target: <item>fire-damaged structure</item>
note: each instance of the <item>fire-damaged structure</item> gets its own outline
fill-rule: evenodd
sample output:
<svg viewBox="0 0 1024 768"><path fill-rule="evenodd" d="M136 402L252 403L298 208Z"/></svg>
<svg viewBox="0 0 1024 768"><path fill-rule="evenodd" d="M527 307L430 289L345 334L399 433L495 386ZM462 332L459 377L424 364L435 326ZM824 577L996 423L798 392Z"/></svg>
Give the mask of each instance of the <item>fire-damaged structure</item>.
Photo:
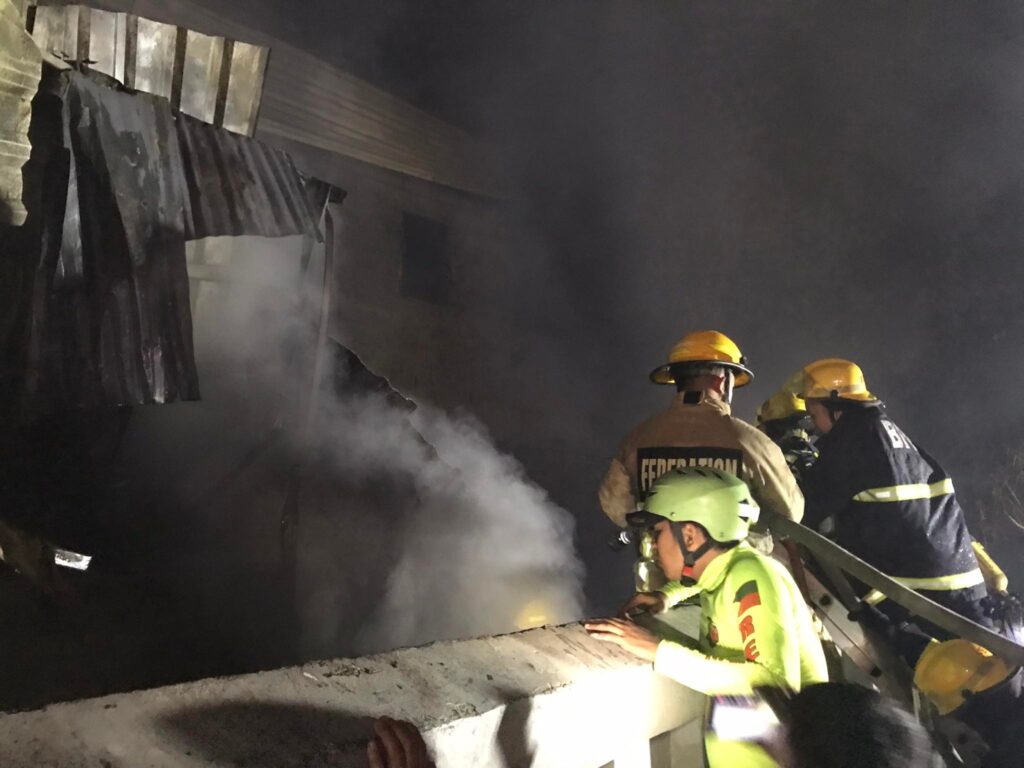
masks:
<svg viewBox="0 0 1024 768"><path fill-rule="evenodd" d="M4 1L4 19L42 76L9 92L23 107L21 153L4 194L24 202L24 223L3 228L0 243L0 548L0 597L10 678L0 694L0 708L15 708L450 636L527 627L577 615L579 576L566 520L475 424L422 408L392 385L460 399L437 384L457 343L476 343L451 333L461 310L454 277L488 269L465 258L473 242L491 242L495 217L472 142L456 130L299 50L237 22L250 9L241 3L230 20L194 3L99 1L100 7L27 4L21 17ZM536 545L496 569L486 547L527 535ZM332 89L323 99L312 84Z"/></svg>
<svg viewBox="0 0 1024 768"><path fill-rule="evenodd" d="M0 285L4 335L0 377L3 440L0 491L3 495L0 542L6 563L34 581L35 588L70 606L82 603L85 577L73 584L54 562L56 543L100 556L87 578L103 584L94 599L125 600L125 590L149 591L159 579L137 573L141 563L123 548L151 548L150 537L134 538L125 526L130 504L123 468L116 469L134 407L201 400L201 384L195 356L187 242L224 236L299 237L305 242L302 268L308 272L314 244L334 234L327 203L342 201L344 191L300 174L286 152L181 113L169 99L133 90L82 62L65 63L49 56L31 107L31 155L23 168L25 222L2 230L4 279ZM304 391L292 403L300 412L289 415L296 426L309 419L321 380L338 390L382 393L404 408L411 405L351 352L325 335L331 279L322 282L320 329L314 354L303 361L311 370L298 378ZM56 680L30 694L8 692L4 705L21 706L52 697L135 684L134 672L107 678ZM295 466L281 512L283 528L294 527L300 470ZM282 537L284 567L295 568L295 534ZM172 677L217 669L208 661L161 673ZM273 641L282 659L294 653L287 634ZM25 632L30 647L34 624L23 618L11 623ZM294 590L294 574L282 574L281 590ZM30 657L21 657L29 676L34 674ZM4 3L5 21L16 17ZM293 595L275 595L285 606Z"/></svg>

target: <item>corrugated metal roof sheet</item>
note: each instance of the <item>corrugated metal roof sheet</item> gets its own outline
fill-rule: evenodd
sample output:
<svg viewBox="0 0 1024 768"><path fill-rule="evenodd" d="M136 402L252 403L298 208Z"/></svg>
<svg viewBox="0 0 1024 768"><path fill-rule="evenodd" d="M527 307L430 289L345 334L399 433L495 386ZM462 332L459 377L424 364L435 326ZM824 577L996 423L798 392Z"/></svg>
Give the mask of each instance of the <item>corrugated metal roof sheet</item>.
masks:
<svg viewBox="0 0 1024 768"><path fill-rule="evenodd" d="M269 237L303 234L319 237L318 223L326 197L327 186L302 180L288 155L261 142L222 130L185 115L178 115L177 125L190 201L186 209L185 239L231 235L259 235Z"/></svg>
<svg viewBox="0 0 1024 768"><path fill-rule="evenodd" d="M9 288L0 299L0 310L12 309L14 316L7 326L15 330L0 353L0 392L12 392L23 414L94 406L155 403L199 399L198 376L194 362L185 239L219 235L263 235L314 234L329 187L319 182L306 182L298 175L287 155L253 140L172 112L168 100L147 94L127 92L101 73L57 72L48 67L45 86L35 100L32 161L29 168L28 224L15 232L19 236ZM78 195L67 194L73 177ZM80 217L82 226L68 226L69 220Z"/></svg>
<svg viewBox="0 0 1024 768"><path fill-rule="evenodd" d="M468 133L296 47L285 44L274 36L281 22L267 3L253 3L248 0L92 0L91 5L131 13L211 34L246 40L271 48L255 136L272 144L279 138L308 145L394 171L480 195L503 198L506 186L493 176L486 145ZM59 0L47 0L47 4L66 4Z"/></svg>
<svg viewBox="0 0 1024 768"><path fill-rule="evenodd" d="M31 102L37 91L41 76L41 55L31 38L24 30L24 21L18 9L8 0L0 0L0 225L20 225L25 222L26 211L22 201L22 168L29 158L31 149L28 137L28 130L31 114Z"/></svg>

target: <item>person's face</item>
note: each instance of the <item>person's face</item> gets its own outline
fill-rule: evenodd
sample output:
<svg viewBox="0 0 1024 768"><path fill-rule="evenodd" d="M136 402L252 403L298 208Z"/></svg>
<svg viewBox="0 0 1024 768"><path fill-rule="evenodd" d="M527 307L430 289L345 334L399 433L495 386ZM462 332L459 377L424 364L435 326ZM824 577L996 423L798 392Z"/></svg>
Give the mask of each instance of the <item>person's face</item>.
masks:
<svg viewBox="0 0 1024 768"><path fill-rule="evenodd" d="M655 525L653 535L656 560L663 573L671 580L677 580L682 576L684 565L684 554L674 533L670 521L662 520ZM683 541L689 551L695 551L706 541L699 528L689 523L682 525L681 533Z"/></svg>
<svg viewBox="0 0 1024 768"><path fill-rule="evenodd" d="M828 434L834 425L828 409L820 403L815 401L807 401L806 406L807 410L810 415L814 425L815 430L822 435Z"/></svg>
<svg viewBox="0 0 1024 768"><path fill-rule="evenodd" d="M661 570L671 581L679 578L682 572L683 564L683 555L669 521L663 520L655 524L653 535L656 559Z"/></svg>

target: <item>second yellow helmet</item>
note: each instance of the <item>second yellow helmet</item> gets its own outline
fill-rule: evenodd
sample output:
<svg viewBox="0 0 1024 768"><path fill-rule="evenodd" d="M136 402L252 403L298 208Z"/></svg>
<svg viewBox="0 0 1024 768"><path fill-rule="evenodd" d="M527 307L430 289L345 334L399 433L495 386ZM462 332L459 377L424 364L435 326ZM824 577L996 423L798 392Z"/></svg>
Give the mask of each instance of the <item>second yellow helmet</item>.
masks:
<svg viewBox="0 0 1024 768"><path fill-rule="evenodd" d="M796 416L803 416L807 414L805 401L785 390L781 390L773 395L761 405L756 414L757 424L761 425L767 422L787 419Z"/></svg>
<svg viewBox="0 0 1024 768"><path fill-rule="evenodd" d="M789 380L785 389L795 396L804 400L843 400L861 403L874 403L879 401L868 389L862 370L856 363L843 359L831 358L816 361L806 366Z"/></svg>

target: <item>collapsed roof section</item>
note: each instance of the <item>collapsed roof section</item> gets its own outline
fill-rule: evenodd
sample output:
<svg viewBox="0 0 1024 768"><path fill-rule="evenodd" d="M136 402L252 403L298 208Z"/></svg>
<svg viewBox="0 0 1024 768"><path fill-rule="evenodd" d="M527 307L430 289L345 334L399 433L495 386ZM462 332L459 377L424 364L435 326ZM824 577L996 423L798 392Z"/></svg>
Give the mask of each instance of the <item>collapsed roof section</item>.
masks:
<svg viewBox="0 0 1024 768"><path fill-rule="evenodd" d="M13 275L0 286L0 327L11 330L0 349L0 390L25 418L43 412L97 406L159 403L199 399L199 383L194 359L185 241L215 235L238 234L319 236L317 225L326 201L329 186L301 178L286 153L174 113L167 99L128 91L101 73L61 72L48 66L32 111L32 158L26 169L27 224L10 237Z"/></svg>

